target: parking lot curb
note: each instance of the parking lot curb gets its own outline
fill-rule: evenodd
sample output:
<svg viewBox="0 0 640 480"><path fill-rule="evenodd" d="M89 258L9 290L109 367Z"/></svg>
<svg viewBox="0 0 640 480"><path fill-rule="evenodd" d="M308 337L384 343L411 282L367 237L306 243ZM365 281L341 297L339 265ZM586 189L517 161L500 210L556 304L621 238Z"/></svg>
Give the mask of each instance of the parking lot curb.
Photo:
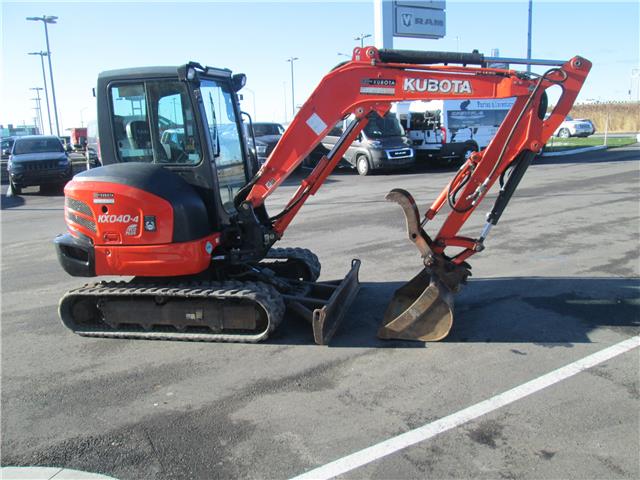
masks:
<svg viewBox="0 0 640 480"><path fill-rule="evenodd" d="M118 480L116 478L100 474L56 467L21 467L9 466L0 468L0 479L3 480L93 480Z"/></svg>
<svg viewBox="0 0 640 480"><path fill-rule="evenodd" d="M561 151L555 152L548 152L540 154L543 157L548 157L559 156L570 155L587 152L591 151L604 150L609 147L603 145L601 146L597 146L578 148L570 150Z"/></svg>

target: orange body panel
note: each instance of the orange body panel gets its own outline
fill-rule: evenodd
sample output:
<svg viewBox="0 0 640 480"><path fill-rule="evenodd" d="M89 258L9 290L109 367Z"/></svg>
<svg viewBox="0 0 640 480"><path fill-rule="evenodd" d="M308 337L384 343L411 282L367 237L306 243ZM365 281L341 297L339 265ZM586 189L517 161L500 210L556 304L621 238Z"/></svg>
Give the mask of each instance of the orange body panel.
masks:
<svg viewBox="0 0 640 480"><path fill-rule="evenodd" d="M121 184L96 181L70 181L65 188L65 216L70 233L75 236L80 234L93 240L95 259L95 275L158 276L177 276L197 274L209 268L212 253L220 243L220 233L215 233L194 241L173 243L174 214L171 204L164 199L140 189ZM145 229L145 218L154 217L154 230Z"/></svg>
<svg viewBox="0 0 640 480"><path fill-rule="evenodd" d="M65 206L65 215L72 232L76 230L93 240L95 245L147 245L171 243L173 236L173 210L171 204L162 198L139 189L121 184L102 182L72 180L65 188L65 197L80 201L91 209L91 216L71 207L68 200ZM155 217L156 231L146 231L143 224L145 215ZM75 216L94 222L97 231L91 231L85 222L74 222L69 216L70 211Z"/></svg>
<svg viewBox="0 0 640 480"><path fill-rule="evenodd" d="M220 234L214 234L192 242L173 243L158 245L123 246L97 246L95 249L96 275L168 276L166 277L197 274L207 269L211 261L211 252L219 243Z"/></svg>

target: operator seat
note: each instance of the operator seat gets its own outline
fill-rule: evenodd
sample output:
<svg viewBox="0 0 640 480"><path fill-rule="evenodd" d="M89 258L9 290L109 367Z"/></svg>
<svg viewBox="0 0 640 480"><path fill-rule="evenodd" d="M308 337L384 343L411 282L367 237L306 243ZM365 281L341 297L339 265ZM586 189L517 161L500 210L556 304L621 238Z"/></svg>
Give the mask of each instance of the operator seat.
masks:
<svg viewBox="0 0 640 480"><path fill-rule="evenodd" d="M130 139L132 147L136 149L151 149L151 137L149 128L146 121L134 120L127 125L127 137Z"/></svg>

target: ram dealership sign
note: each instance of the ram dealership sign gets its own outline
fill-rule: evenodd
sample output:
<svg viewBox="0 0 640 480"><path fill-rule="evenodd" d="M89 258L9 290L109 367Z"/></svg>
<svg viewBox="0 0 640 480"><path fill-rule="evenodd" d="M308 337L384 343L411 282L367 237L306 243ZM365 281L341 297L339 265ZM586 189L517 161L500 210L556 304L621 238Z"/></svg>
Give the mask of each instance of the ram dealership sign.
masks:
<svg viewBox="0 0 640 480"><path fill-rule="evenodd" d="M445 0L436 0L412 1L396 0L394 7L395 18L394 27L394 36L403 37L426 38L443 38L446 33L446 25Z"/></svg>

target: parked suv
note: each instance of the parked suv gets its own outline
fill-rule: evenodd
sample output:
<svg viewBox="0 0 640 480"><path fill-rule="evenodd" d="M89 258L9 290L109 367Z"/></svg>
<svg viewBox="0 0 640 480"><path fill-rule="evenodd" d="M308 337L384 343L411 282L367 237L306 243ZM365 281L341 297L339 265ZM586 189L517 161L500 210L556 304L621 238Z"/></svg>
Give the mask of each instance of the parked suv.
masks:
<svg viewBox="0 0 640 480"><path fill-rule="evenodd" d="M12 136L10 137L6 137L1 139L0 144L1 153L0 168L0 179L2 183L8 182L7 164L13 144L16 138Z"/></svg>
<svg viewBox="0 0 640 480"><path fill-rule="evenodd" d="M255 148L259 165L263 164L271 153L282 136L284 132L284 127L278 123L254 122L253 125L253 130L255 138ZM249 140L252 135L248 135Z"/></svg>
<svg viewBox="0 0 640 480"><path fill-rule="evenodd" d="M54 136L26 136L16 138L11 150L1 151L9 155L7 166L9 176L10 186L13 193L20 194L23 187L36 185L39 186L47 185L63 187L72 177L72 165L60 139Z"/></svg>
<svg viewBox="0 0 640 480"><path fill-rule="evenodd" d="M345 153L340 165L355 168L360 175L369 175L373 169L395 169L411 167L415 164L414 149L404 130L394 113L389 113L383 117L372 113L367 124ZM350 121L349 119L338 123L321 142L321 149L317 148L313 153L311 161L307 160L307 164L316 162L322 154L328 152L335 145Z"/></svg>
<svg viewBox="0 0 640 480"><path fill-rule="evenodd" d="M554 133L554 135L561 138L578 137L587 137L596 132L593 123L588 119L572 119L569 115L566 118Z"/></svg>

